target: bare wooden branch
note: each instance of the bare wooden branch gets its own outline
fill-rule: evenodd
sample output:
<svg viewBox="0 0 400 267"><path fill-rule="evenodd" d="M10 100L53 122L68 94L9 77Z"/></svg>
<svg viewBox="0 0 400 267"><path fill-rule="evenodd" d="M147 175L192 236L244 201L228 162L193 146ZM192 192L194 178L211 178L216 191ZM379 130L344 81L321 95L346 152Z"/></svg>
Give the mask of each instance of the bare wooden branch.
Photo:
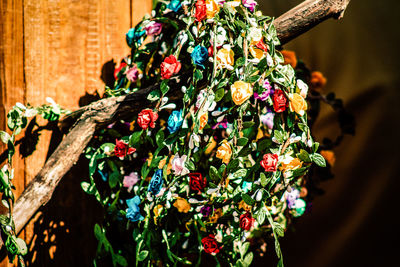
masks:
<svg viewBox="0 0 400 267"><path fill-rule="evenodd" d="M25 225L41 206L47 203L50 199L57 185L61 179L77 161L85 148L91 139L96 129L112 122L120 118L128 117L136 114L144 107L152 107L153 104L147 100L147 94L159 85L153 85L153 86L125 96L109 98L98 101L80 109L74 112L63 121L66 125L72 126L72 129L63 140L55 151L47 161L41 170L27 187L16 203L14 209L14 215L16 231L18 233L22 230ZM283 44L303 33L307 31L319 23L329 18L340 18L350 0L308 0L276 19L274 23L277 30L278 36ZM182 97L179 86L171 86L170 94L170 99L177 99ZM179 78L176 78L176 82L179 83Z"/></svg>
<svg viewBox="0 0 400 267"><path fill-rule="evenodd" d="M351 0L306 0L297 6L282 15L275 20L274 24L277 29L278 37L283 45L286 43L312 28L327 19L332 18L339 19L343 17L346 8Z"/></svg>

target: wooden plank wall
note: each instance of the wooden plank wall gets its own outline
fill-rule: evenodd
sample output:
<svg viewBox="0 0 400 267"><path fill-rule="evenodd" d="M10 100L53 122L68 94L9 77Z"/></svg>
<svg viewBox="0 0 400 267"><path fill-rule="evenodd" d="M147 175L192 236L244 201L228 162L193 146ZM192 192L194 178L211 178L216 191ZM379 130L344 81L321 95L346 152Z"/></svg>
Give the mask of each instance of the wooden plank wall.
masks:
<svg viewBox="0 0 400 267"><path fill-rule="evenodd" d="M26 103L37 105L44 103L47 96L51 97L63 107L72 110L77 108L80 98L87 93L103 92L104 84L100 78L103 64L113 59L118 63L121 58L130 52L125 42L125 34L128 29L142 18L143 14L151 12L151 0L0 0L0 129L6 129L5 113L17 102ZM50 132L43 132L41 136L37 148L33 155L24 160L19 154L14 162L16 170L14 183L17 187L16 194L18 196L44 163L46 158L50 141ZM34 222L31 222L21 236L26 239L29 244L34 235ZM12 266L4 259L0 266ZM0 151L4 151L4 146L0 146Z"/></svg>

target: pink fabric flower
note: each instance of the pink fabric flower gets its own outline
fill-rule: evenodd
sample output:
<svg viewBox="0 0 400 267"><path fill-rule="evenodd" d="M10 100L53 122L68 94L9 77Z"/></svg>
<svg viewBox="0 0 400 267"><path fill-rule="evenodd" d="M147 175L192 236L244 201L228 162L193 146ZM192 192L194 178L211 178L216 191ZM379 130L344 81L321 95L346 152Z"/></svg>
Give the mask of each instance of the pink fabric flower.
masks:
<svg viewBox="0 0 400 267"><path fill-rule="evenodd" d="M127 188L128 188L128 192L130 192L135 184L139 181L139 178L137 173L135 172L133 172L128 175L129 176L124 176L123 182L123 186Z"/></svg>
<svg viewBox="0 0 400 267"><path fill-rule="evenodd" d="M187 158L187 155L184 155L181 157L180 158L178 152L174 157L172 161L172 170L174 171L174 175L176 176L185 175L189 173L189 170L185 167L185 163Z"/></svg>
<svg viewBox="0 0 400 267"><path fill-rule="evenodd" d="M253 11L254 13L255 7L257 4L255 0L242 0L243 5L248 8L252 13Z"/></svg>
<svg viewBox="0 0 400 267"><path fill-rule="evenodd" d="M260 120L261 118L262 123L268 127L269 129L273 129L274 123L274 118L275 114L272 112L267 112L266 114L262 114Z"/></svg>
<svg viewBox="0 0 400 267"><path fill-rule="evenodd" d="M146 34L149 35L159 35L161 33L162 29L162 24L155 21L151 21L145 28Z"/></svg>
<svg viewBox="0 0 400 267"><path fill-rule="evenodd" d="M139 71L136 65L133 66L125 71L126 76L128 80L132 82L136 82L139 76Z"/></svg>

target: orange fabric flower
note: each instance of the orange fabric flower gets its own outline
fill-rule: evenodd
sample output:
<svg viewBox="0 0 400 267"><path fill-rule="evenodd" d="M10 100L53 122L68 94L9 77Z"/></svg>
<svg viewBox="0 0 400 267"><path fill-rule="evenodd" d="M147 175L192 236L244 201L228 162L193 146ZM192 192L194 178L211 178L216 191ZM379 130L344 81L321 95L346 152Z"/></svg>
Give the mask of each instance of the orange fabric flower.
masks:
<svg viewBox="0 0 400 267"><path fill-rule="evenodd" d="M199 130L201 130L207 125L208 119L208 112L203 113L200 117L200 121Z"/></svg>
<svg viewBox="0 0 400 267"><path fill-rule="evenodd" d="M236 81L231 87L231 91L232 99L236 105L241 105L253 95L253 88L250 83L247 83L243 81Z"/></svg>
<svg viewBox="0 0 400 267"><path fill-rule="evenodd" d="M315 71L311 73L311 80L310 80L312 87L313 90L320 92L322 89L326 84L327 80L323 75L322 73L318 71Z"/></svg>
<svg viewBox="0 0 400 267"><path fill-rule="evenodd" d="M220 8L218 4L215 0L206 0L206 11L207 17L208 19L212 19L219 11Z"/></svg>
<svg viewBox="0 0 400 267"><path fill-rule="evenodd" d="M293 169L301 168L302 166L302 162L297 158L292 158L289 163L285 163L285 161L282 161L281 164L281 169L284 171L295 170Z"/></svg>
<svg viewBox="0 0 400 267"><path fill-rule="evenodd" d="M296 55L294 51L284 50L281 51L281 52L284 58L284 63L282 64L290 64L294 69L297 65L297 60Z"/></svg>
<svg viewBox="0 0 400 267"><path fill-rule="evenodd" d="M222 160L222 162L228 164L232 155L232 151L231 146L225 139L220 146L219 146L217 150L216 157Z"/></svg>
<svg viewBox="0 0 400 267"><path fill-rule="evenodd" d="M177 208L179 212L184 213L188 213L191 207L191 206L185 199L178 197L174 203L173 206Z"/></svg>
<svg viewBox="0 0 400 267"><path fill-rule="evenodd" d="M306 110L307 110L307 103L303 97L299 94L295 93L293 94L289 94L290 106L291 110L294 112L295 112L301 116L303 116L304 115Z"/></svg>
<svg viewBox="0 0 400 267"><path fill-rule="evenodd" d="M333 151L329 150L322 150L320 153L325 159L329 164L329 165L334 166L336 160L335 153Z"/></svg>
<svg viewBox="0 0 400 267"><path fill-rule="evenodd" d="M221 216L222 218L223 213L221 208L217 208L219 209L215 209L213 215L209 217L209 222L212 223L216 223Z"/></svg>
<svg viewBox="0 0 400 267"><path fill-rule="evenodd" d="M209 155L214 149L217 145L216 141L215 141L214 137L211 137L211 139L204 153L206 154L204 155Z"/></svg>

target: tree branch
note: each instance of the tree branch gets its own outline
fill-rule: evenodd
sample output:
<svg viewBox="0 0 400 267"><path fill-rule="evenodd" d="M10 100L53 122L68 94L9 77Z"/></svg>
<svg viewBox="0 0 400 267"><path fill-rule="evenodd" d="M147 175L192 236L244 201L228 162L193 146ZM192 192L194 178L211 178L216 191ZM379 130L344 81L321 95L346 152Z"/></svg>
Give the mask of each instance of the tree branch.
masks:
<svg viewBox="0 0 400 267"><path fill-rule="evenodd" d="M125 96L103 99L77 110L68 116L63 121L63 125L68 128L72 125L72 129L66 136L45 164L41 170L27 187L15 204L14 209L15 229L18 234L30 219L37 211L41 206L46 204L50 199L57 185L61 179L77 161L94 134L95 130L121 118L127 118L138 113L144 107L150 107L155 106L147 98L148 93L159 86L157 84L134 93ZM273 22L277 30L278 36L283 44L289 41L299 35L307 31L316 25L329 18L341 18L347 5L351 0L307 0L291 10L279 17ZM181 98L182 94L179 86L172 86L169 94L171 100ZM179 77L178 77L174 82L179 83Z"/></svg>

